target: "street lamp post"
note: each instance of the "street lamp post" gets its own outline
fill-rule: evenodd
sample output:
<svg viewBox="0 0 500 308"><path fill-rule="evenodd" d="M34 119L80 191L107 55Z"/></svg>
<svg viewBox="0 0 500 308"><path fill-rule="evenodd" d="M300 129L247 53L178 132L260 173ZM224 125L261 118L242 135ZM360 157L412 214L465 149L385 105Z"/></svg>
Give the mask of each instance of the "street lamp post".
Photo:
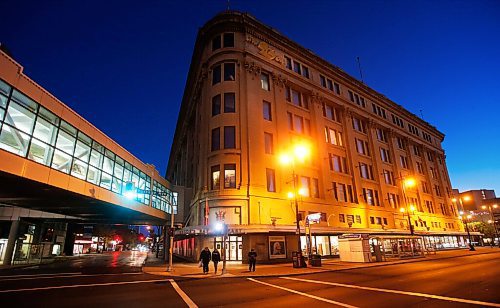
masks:
<svg viewBox="0 0 500 308"><path fill-rule="evenodd" d="M409 205L408 203L408 199L406 195L406 188L410 188L415 186L416 184L414 179L413 178L409 178L401 177L403 198L405 203L405 207L400 209L404 216L404 212L406 211L408 216L408 223L410 231L410 235L414 236L414 228L411 222L410 211L413 212L415 211L415 207L413 205Z"/></svg>
<svg viewBox="0 0 500 308"><path fill-rule="evenodd" d="M465 224L466 231L468 236L470 251L475 251L475 249L473 245L471 236L468 225L469 220L472 218L472 215L467 215L465 218L463 217L464 213L463 211L460 211L460 215L459 217Z"/></svg>
<svg viewBox="0 0 500 308"><path fill-rule="evenodd" d="M484 209L488 208L491 220L491 222L493 225L494 230L495 232L495 236L498 240L498 244L500 248L500 238L498 234L498 230L497 230L495 218L493 213L493 209L495 209L499 206L496 204L492 204L494 205L487 205L489 206L484 205L483 204L482 209ZM494 242L494 240L492 241ZM494 243L492 244L494 245Z"/></svg>
<svg viewBox="0 0 500 308"><path fill-rule="evenodd" d="M297 195L303 195L302 191L297 189L298 187L298 182L297 175L295 172L295 163L297 160L302 161L309 155L309 149L306 145L298 144L294 148L292 153L285 153L281 155L280 160L281 164L290 166L292 170L292 178L293 192L288 192L288 198L294 198L295 209L296 229L298 251L302 250L301 249L300 230L300 219L299 214L298 199Z"/></svg>
<svg viewBox="0 0 500 308"><path fill-rule="evenodd" d="M216 223L215 227L217 231L222 233L223 237L222 250L223 256L223 260L222 275L226 274L227 273L226 264L226 260L227 260L226 256L227 252L226 245L226 238L228 234L228 226L224 221L220 221Z"/></svg>

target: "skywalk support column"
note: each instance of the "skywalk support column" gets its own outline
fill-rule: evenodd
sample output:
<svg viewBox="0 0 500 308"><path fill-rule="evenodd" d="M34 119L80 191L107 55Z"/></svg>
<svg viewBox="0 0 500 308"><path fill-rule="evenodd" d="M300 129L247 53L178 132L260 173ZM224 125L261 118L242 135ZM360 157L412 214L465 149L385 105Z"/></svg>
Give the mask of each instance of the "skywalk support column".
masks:
<svg viewBox="0 0 500 308"><path fill-rule="evenodd" d="M11 265L13 257L13 254L17 238L17 235L19 227L20 221L18 217L16 220L13 220L11 225L6 248L4 262L3 260L3 265Z"/></svg>

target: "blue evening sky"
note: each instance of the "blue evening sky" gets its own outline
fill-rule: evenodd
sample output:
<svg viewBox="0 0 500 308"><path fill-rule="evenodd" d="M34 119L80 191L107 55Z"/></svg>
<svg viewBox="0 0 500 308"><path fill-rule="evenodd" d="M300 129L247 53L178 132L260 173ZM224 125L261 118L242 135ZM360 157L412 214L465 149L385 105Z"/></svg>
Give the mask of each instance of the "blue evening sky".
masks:
<svg viewBox="0 0 500 308"><path fill-rule="evenodd" d="M498 158L500 130L498 121L500 106L500 1L486 1L297 1L231 0L231 9L247 12L355 77L359 76L355 57L360 57L366 84L431 123L446 135L443 145L447 155L447 163L453 187L462 190L488 188L500 193L500 162ZM143 161L154 165L164 175L197 31L208 19L226 8L226 0L146 1L38 1L2 0L0 4L0 41L8 47L16 60L24 67L26 74Z"/></svg>

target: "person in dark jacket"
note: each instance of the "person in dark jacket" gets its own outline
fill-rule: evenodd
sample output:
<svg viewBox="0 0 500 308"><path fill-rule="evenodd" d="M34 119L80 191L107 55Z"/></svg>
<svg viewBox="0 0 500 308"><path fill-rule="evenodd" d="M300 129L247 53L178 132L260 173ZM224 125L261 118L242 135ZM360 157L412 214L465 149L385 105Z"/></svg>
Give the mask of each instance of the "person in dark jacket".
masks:
<svg viewBox="0 0 500 308"><path fill-rule="evenodd" d="M257 254L253 248L252 248L250 252L248 252L249 267L249 271L251 271L255 272L255 268L256 262Z"/></svg>
<svg viewBox="0 0 500 308"><path fill-rule="evenodd" d="M221 259L220 260L220 255L219 251L215 248L213 252L211 257L212 261L214 264L215 274L217 274L217 266Z"/></svg>
<svg viewBox="0 0 500 308"><path fill-rule="evenodd" d="M203 273L206 274L209 272L209 263L211 259L211 254L208 247L205 247L203 251L201 252L200 257L200 261L202 262L203 268Z"/></svg>

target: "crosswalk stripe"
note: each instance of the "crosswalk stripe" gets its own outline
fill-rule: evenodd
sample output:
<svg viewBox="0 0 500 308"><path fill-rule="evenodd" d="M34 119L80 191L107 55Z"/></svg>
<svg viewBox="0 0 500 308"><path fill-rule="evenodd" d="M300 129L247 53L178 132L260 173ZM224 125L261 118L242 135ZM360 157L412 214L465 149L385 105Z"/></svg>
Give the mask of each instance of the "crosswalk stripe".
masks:
<svg viewBox="0 0 500 308"><path fill-rule="evenodd" d="M357 306L354 306L347 304L331 300L317 296L298 291L280 286L264 282L251 278L247 278L248 280L265 285L276 288L293 293L303 296L311 298L328 303L350 308L357 308Z"/></svg>
<svg viewBox="0 0 500 308"><path fill-rule="evenodd" d="M500 304L493 303L480 301L457 298L415 292L402 291L396 290L368 287L353 285L338 283L296 278L294 277L279 277L283 279L319 284L336 286L341 287L357 289L389 293L405 295L421 297L429 298L448 301L464 303L469 304L486 306L493 307L500 307Z"/></svg>

